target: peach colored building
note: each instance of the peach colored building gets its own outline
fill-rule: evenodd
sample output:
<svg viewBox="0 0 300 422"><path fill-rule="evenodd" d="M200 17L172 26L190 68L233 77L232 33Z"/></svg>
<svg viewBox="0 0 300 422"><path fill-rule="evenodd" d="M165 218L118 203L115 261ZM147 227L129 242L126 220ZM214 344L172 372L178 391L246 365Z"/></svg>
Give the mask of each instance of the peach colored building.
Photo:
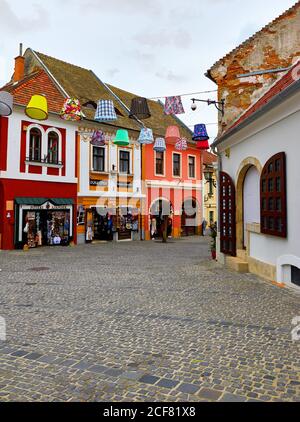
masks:
<svg viewBox="0 0 300 422"><path fill-rule="evenodd" d="M200 150L196 148L196 143L189 139L187 151L177 151L174 144L167 144L167 150L163 153L157 152L153 150L153 145L148 145L143 147L143 178L145 182L146 198L144 213L145 217L144 223L145 239L148 240L152 238L161 237L163 228L165 223L163 219L164 214L168 216L168 236L177 237L199 234L201 233L202 215L202 155Z"/></svg>

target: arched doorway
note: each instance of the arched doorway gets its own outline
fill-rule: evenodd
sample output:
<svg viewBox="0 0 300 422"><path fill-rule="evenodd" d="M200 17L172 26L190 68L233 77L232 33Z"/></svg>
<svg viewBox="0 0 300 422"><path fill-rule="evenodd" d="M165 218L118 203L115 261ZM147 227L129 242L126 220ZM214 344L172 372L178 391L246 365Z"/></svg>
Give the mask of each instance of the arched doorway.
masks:
<svg viewBox="0 0 300 422"><path fill-rule="evenodd" d="M163 198L159 198L153 202L150 208L150 233L152 239L159 239L163 238L164 231L167 227L167 236L172 236L173 230L173 210L171 202L167 199Z"/></svg>
<svg viewBox="0 0 300 422"><path fill-rule="evenodd" d="M197 200L193 198L189 198L183 202L182 208L181 227L182 232L182 236L192 236L197 234L198 220L198 211L199 209Z"/></svg>
<svg viewBox="0 0 300 422"><path fill-rule="evenodd" d="M258 159L254 157L249 157L242 161L236 176L236 237L237 249L240 250L244 249L247 245L247 239L245 231L246 225L257 220L257 212L260 216L260 176L262 172L262 167ZM250 211L247 210L247 204L250 206ZM250 204L251 200L255 203ZM257 222L260 223L260 217Z"/></svg>
<svg viewBox="0 0 300 422"><path fill-rule="evenodd" d="M247 247L247 225L254 223L260 223L260 175L256 167L252 166L248 170L245 176L243 190L243 243L244 247Z"/></svg>

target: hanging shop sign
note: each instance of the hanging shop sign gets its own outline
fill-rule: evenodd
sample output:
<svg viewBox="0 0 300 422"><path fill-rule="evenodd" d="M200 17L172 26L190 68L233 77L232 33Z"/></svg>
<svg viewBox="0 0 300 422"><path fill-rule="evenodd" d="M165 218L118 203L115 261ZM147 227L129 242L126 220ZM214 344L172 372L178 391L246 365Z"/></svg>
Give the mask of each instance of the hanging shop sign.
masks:
<svg viewBox="0 0 300 422"><path fill-rule="evenodd" d="M108 187L108 181L106 180L102 180L90 179L90 186L103 187Z"/></svg>

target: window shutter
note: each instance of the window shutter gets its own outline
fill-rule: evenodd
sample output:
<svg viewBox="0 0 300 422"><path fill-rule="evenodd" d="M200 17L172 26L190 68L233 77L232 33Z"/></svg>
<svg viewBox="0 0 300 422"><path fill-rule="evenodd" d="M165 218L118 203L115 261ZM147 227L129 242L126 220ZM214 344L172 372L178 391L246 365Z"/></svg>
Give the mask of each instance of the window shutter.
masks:
<svg viewBox="0 0 300 422"><path fill-rule="evenodd" d="M233 182L231 178L227 173L221 172L220 175L220 193L219 197L220 205L220 228L221 252L227 255L236 256L236 208L235 187Z"/></svg>
<svg viewBox="0 0 300 422"><path fill-rule="evenodd" d="M265 165L262 172L260 189L261 193L261 233L286 238L287 236L287 207L286 184L286 156L284 151L273 156Z"/></svg>

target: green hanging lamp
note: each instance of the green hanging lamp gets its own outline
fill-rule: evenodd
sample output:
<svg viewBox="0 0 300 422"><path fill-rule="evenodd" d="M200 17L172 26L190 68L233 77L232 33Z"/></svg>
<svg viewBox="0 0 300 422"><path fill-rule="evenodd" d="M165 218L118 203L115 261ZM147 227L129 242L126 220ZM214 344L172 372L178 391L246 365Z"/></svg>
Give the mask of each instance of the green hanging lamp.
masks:
<svg viewBox="0 0 300 422"><path fill-rule="evenodd" d="M122 129L117 130L117 131L115 139L113 141L114 144L118 146L129 146L130 144L129 136L128 131L123 129Z"/></svg>

